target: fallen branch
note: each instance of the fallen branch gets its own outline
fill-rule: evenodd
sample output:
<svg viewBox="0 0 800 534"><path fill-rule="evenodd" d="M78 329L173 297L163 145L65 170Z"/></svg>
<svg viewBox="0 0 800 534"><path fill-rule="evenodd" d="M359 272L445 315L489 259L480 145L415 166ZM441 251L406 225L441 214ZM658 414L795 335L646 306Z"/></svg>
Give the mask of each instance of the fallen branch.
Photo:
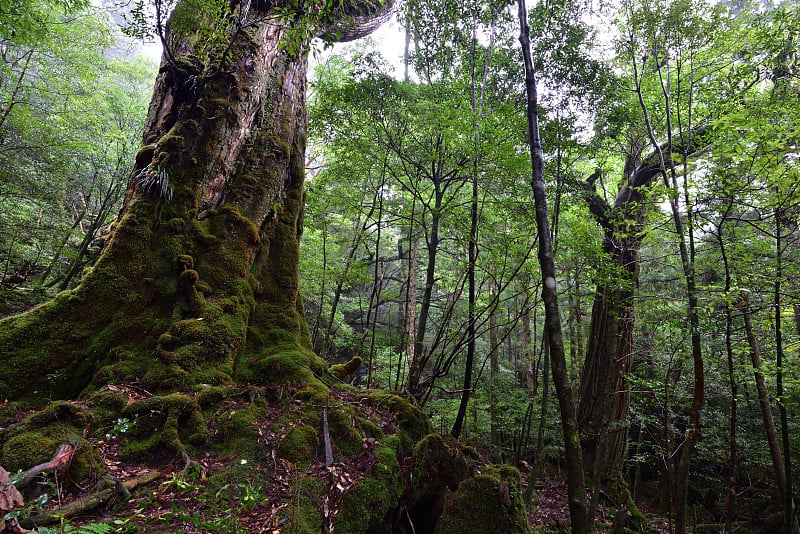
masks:
<svg viewBox="0 0 800 534"><path fill-rule="evenodd" d="M114 497L123 493L115 488L109 488L97 492L67 504L56 510L43 512L39 514L29 517L21 522L27 528L38 526L45 526L59 523L62 519L74 516L81 513L87 512L110 501ZM127 491L132 490L141 485L147 484L155 480L161 476L160 471L149 471L136 478L125 481L122 485Z"/></svg>
<svg viewBox="0 0 800 534"><path fill-rule="evenodd" d="M330 434L329 429L327 411L327 406L323 408L323 436L325 451L325 455L326 461L325 463L326 467L330 467L333 462L333 453Z"/></svg>
<svg viewBox="0 0 800 534"><path fill-rule="evenodd" d="M75 446L67 442L60 445L53 457L50 461L32 467L25 472L21 481L15 485L19 488L24 488L34 480L40 473L51 471L56 471L68 465L72 458L75 452Z"/></svg>

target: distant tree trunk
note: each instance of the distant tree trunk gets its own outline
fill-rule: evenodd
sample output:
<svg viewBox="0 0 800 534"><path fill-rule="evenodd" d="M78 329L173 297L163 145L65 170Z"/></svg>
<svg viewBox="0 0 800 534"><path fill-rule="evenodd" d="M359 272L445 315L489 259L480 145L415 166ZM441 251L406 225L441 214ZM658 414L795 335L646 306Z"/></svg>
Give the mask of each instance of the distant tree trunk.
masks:
<svg viewBox="0 0 800 534"><path fill-rule="evenodd" d="M450 435L457 438L461 431L472 389L472 377L476 348L476 322L477 318L476 299L476 283L475 274L478 254L479 212L479 174L481 130L483 111L483 104L494 40L494 22L492 26L490 42L486 53L482 78L480 88L477 83L476 47L477 43L477 24L473 23L471 46L471 106L477 117L474 125L471 182L472 189L470 203L470 236L468 246L468 297L467 354L459 409Z"/></svg>
<svg viewBox="0 0 800 534"><path fill-rule="evenodd" d="M86 229L84 237L78 248L77 255L73 260L69 269L59 287L62 290L69 288L72 281L79 273L80 269L84 268L84 262L91 244L97 237L100 230L108 219L112 209L118 205L123 192L124 184L113 181L108 186L102 198L101 204L97 212ZM43 276L42 281L45 282L46 276Z"/></svg>
<svg viewBox="0 0 800 534"><path fill-rule="evenodd" d="M361 211L359 211L359 216L353 224L351 241L342 271L338 278L331 303L326 329L321 348L319 350L319 356L324 359L328 359L333 335L335 334L335 321L339 303L352 266L358 250L362 243L372 216L377 206L377 197L380 191L376 191L369 208L361 220Z"/></svg>
<svg viewBox="0 0 800 534"><path fill-rule="evenodd" d="M307 15L297 12L294 21L276 22L275 9L289 9L286 1L250 3L247 24L233 31L229 48L202 63L192 36L167 33L164 40L170 45L157 78L143 136L114 233L101 258L79 287L32 311L0 322L0 352L5 356L0 371L0 396L11 399L34 395L55 398L75 395L90 385L99 386L112 380L136 382L150 392L185 391L198 384L226 385L235 382L269 382L276 372L277 358L305 367L315 365L298 290L298 242L302 228L306 122L307 36L297 36L296 29ZM348 38L371 32L391 4L374 9L371 2L343 2L326 20L333 26L339 16L356 15L357 26L345 32ZM179 1L174 13L191 8Z"/></svg>
<svg viewBox="0 0 800 534"><path fill-rule="evenodd" d="M328 226L326 221L323 220L321 225L322 237L322 266L321 264L322 279L320 284L319 297L317 305L317 311L314 318L313 327L311 335L311 344L315 349L319 347L322 324L322 318L325 300L326 288L328 273L327 264Z"/></svg>
<svg viewBox="0 0 800 534"><path fill-rule="evenodd" d="M477 260L478 216L478 176L476 171L472 178L472 195L470 204L471 224L470 237L468 247L468 290L467 353L465 361L465 367L459 408L450 435L458 439L464 422L472 389L472 378L476 349L476 287L475 272Z"/></svg>
<svg viewBox="0 0 800 534"><path fill-rule="evenodd" d="M535 355L531 345L532 341L531 328L531 306L526 303L522 311L522 340L525 365L526 385L526 391L529 399L535 398L537 385L537 372L535 362Z"/></svg>
<svg viewBox="0 0 800 534"><path fill-rule="evenodd" d="M772 412L770 397L765 383L759 347L753 327L749 300L746 294L742 293L740 300L740 305L745 329L745 333L749 348L749 352L755 380L759 406L775 474L779 494L783 494L786 483L786 477L778 435Z"/></svg>
<svg viewBox="0 0 800 534"><path fill-rule="evenodd" d="M404 329L401 346L400 355L396 372L395 389L400 391L400 378L402 367L402 357L404 353L409 366L415 361L415 356L417 287L418 253L418 248L415 225L414 212L416 203L414 200L412 207L411 225L409 229L408 237L409 249L407 253L406 286L405 299L403 313ZM408 390L409 385L407 380L403 389Z"/></svg>
<svg viewBox="0 0 800 534"><path fill-rule="evenodd" d="M737 469L738 465L737 430L738 386L735 373L733 341L733 305L731 292L732 288L732 276L723 234L723 227L733 206L732 202L728 202L715 233L723 262L725 280L724 289L725 309L724 313L725 323L725 341L728 376L731 394L730 401L729 442L728 451L729 455L728 466L728 484L725 501L725 532L731 532L735 514Z"/></svg>
<svg viewBox="0 0 800 534"><path fill-rule="evenodd" d="M490 417L490 443L494 446L500 445L499 422L498 389L498 380L500 368L499 362L500 358L500 348L499 333L497 315L497 284L490 278L490 300L492 303L489 313L489 333L490 345L489 349L490 369L489 393Z"/></svg>
<svg viewBox="0 0 800 534"><path fill-rule="evenodd" d="M783 344L781 296L783 271L783 239L784 225L782 209L775 209L775 251L776 249L773 302L776 363L776 391L781 427L781 439L783 450L783 465L785 477L785 484L783 489L784 505L784 521L783 528L784 534L792 534L794 525L793 516L793 489L791 451L791 444L788 426L788 417L784 394L784 371L783 367L785 358Z"/></svg>
<svg viewBox="0 0 800 534"><path fill-rule="evenodd" d="M545 446L544 435L548 420L548 414L550 398L550 394L549 387L550 381L547 376L547 371L551 365L549 349L546 336L542 343L543 362L542 393L536 443L532 465L532 475L529 482L532 486L538 476L543 470L544 446Z"/></svg>
<svg viewBox="0 0 800 534"><path fill-rule="evenodd" d="M571 379L575 382L580 382L580 375L577 369L577 363L580 355L584 354L583 333L583 327L580 292L581 288L580 283L580 271L577 264L572 274L573 282L568 294L568 329L570 345L570 361Z"/></svg>
<svg viewBox="0 0 800 534"><path fill-rule="evenodd" d="M434 189L434 203L431 210L430 232L427 238L427 254L424 286L417 323L413 357L410 361L408 384L408 391L413 397L418 398L422 397L425 391L425 387L423 383L423 373L429 357L425 348L425 337L435 281L437 255L439 247L439 233L444 190L438 177L434 177L433 181Z"/></svg>

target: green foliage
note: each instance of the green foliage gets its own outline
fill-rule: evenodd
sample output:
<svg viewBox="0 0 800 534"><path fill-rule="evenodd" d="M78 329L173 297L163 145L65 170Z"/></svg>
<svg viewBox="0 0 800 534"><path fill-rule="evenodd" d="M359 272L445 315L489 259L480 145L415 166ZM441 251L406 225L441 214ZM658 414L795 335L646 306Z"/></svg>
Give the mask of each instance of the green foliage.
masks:
<svg viewBox="0 0 800 534"><path fill-rule="evenodd" d="M56 528L40 527L36 528L33 532L40 534L106 534L117 531L113 525L106 523L91 523L79 526L75 526L65 521L62 525Z"/></svg>
<svg viewBox="0 0 800 534"><path fill-rule="evenodd" d="M147 89L152 82L154 66L140 59L126 60L104 56L115 42L111 23L102 11L90 9L77 12L78 3L70 3L70 18L58 9L45 10L44 3L32 2L29 9L40 9L36 32L16 34L5 43L0 69L0 204L0 270L3 280L16 276L18 280L53 285L78 278L91 252L91 245L113 218L122 196L146 109Z"/></svg>

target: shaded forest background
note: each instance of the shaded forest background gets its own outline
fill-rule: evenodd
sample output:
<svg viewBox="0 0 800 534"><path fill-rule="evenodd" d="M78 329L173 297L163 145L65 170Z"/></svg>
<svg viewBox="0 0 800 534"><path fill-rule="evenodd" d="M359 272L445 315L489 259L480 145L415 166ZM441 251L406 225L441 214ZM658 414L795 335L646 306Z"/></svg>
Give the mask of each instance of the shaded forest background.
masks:
<svg viewBox="0 0 800 534"><path fill-rule="evenodd" d="M800 444L798 427L800 322L798 223L800 194L796 128L800 110L797 47L800 17L792 4L627 1L616 7L561 0L530 6L531 37L539 80L542 137L569 378L576 395L583 448L597 489L620 474L634 500L669 513L679 496L680 458L693 442L687 501L692 522L730 525L758 520L789 528ZM405 58L382 58L377 43L365 41L331 55L318 46L309 97L309 143L300 283L314 351L332 365L359 356L365 362L351 383L403 393L430 415L436 427L496 459L524 466L534 481L557 475L563 467L563 440L549 372L527 147L524 82L515 13L501 3L436 1L405 3L398 13L408 39ZM128 54L117 24L122 12L97 8L59 11L39 2L31 20L15 17L15 2L3 0L0 78L0 313L9 315L76 285L97 256L122 201L140 138L156 66ZM703 404L699 428L692 420L693 401ZM470 300L468 282L472 270L477 290Z"/></svg>

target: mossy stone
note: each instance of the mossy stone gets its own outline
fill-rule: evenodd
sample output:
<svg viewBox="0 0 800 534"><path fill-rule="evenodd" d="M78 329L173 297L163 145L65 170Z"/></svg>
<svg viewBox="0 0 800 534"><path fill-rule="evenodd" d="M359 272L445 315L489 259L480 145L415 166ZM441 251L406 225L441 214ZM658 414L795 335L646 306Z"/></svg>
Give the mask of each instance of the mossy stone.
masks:
<svg viewBox="0 0 800 534"><path fill-rule="evenodd" d="M487 466L482 474L466 479L460 484L454 495L445 501L444 509L435 529L435 534L531 534L520 488L520 476L517 470L509 466Z"/></svg>
<svg viewBox="0 0 800 534"><path fill-rule="evenodd" d="M381 441L375 449L377 462L373 468L372 473L359 483L354 492L344 495L335 524L336 532L346 534L360 534L366 532L380 532L383 525L395 518L391 517L397 508L404 491L398 458L400 447L400 440L394 436L390 436Z"/></svg>
<svg viewBox="0 0 800 534"><path fill-rule="evenodd" d="M419 498L428 497L439 498L443 496L446 490L455 491L461 482L471 476L473 472L463 455L446 443L444 438L439 433L430 433L416 444L413 450L414 468L414 483L413 492Z"/></svg>

